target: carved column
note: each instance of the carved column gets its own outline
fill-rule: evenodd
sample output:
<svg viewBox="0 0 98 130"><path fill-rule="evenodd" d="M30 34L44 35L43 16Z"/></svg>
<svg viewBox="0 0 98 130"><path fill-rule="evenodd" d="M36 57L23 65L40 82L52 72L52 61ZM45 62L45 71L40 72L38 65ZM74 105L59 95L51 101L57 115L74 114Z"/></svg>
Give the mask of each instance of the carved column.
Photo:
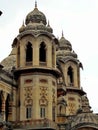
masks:
<svg viewBox="0 0 98 130"><path fill-rule="evenodd" d="M5 112L6 102L7 93L3 91L2 94L2 107L1 105L2 113L2 120L5 121L5 116L6 116Z"/></svg>
<svg viewBox="0 0 98 130"><path fill-rule="evenodd" d="M12 97L10 97L8 109L8 121L12 121L12 110L13 102L11 98Z"/></svg>

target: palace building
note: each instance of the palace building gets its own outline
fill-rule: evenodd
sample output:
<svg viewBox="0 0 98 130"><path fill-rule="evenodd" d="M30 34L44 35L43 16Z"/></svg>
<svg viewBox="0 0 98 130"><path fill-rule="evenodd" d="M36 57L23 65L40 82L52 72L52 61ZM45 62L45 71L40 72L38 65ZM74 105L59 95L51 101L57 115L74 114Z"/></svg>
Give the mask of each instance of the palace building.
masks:
<svg viewBox="0 0 98 130"><path fill-rule="evenodd" d="M46 130L44 129L53 130L98 130L98 115L93 113L90 106L86 93L81 86L80 81L80 71L83 67L81 62L79 61L78 56L73 50L72 45L64 36L63 32L60 39L56 38L53 33L53 29L47 21L46 17L43 12L39 11L39 10L35 1L35 5L34 10L27 14L25 19L25 23L20 27L18 37L13 38L12 49L11 53L4 59L0 62L0 130L6 129L15 130L40 130L38 129Z"/></svg>

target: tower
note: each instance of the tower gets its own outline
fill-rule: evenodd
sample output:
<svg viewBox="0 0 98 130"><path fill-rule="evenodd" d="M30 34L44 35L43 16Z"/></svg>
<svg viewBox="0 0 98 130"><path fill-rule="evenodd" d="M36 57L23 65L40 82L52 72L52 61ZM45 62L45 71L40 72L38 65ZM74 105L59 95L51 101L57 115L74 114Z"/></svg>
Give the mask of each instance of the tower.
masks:
<svg viewBox="0 0 98 130"><path fill-rule="evenodd" d="M37 130L41 129L58 130L79 130L83 129L98 130L98 115L93 113L90 109L89 101L86 94L81 87L80 78L80 68L83 68L82 63L78 59L78 55L72 50L72 45L64 36L63 31L60 39L56 39L53 33L53 29L51 27L49 23L47 24L46 16L42 12L38 10L36 1L34 10L27 14L26 18L19 30L18 36L13 40L11 53L0 63L0 129L20 130L21 129L26 130L32 129Z"/></svg>
<svg viewBox="0 0 98 130"><path fill-rule="evenodd" d="M46 18L44 14L38 10L37 5L35 2L35 6L34 10L29 13L26 17L25 22L19 30L19 34L14 40L13 45L12 43L13 48L16 48L16 68L14 74L18 82L16 100L16 120L22 121L35 120L35 121L40 120L40 121L44 119L50 120L55 122L56 121L56 117L57 91L57 85L56 80L57 78L60 74L59 70L56 67L56 46L58 45L58 41L53 34L53 31L48 22L48 26L47 23Z"/></svg>
<svg viewBox="0 0 98 130"><path fill-rule="evenodd" d="M78 60L77 55L73 50L72 47L71 43L67 40L65 39L63 34L62 32L62 36L59 41L59 48L57 52L57 64L58 64L60 69L62 73L61 80L62 78L62 81L65 85L66 90L66 94L64 95L63 96L63 97L66 101L66 114L67 116L74 115L77 113L78 109L80 109L82 107L81 104L82 100L81 102L81 96L82 96L86 93L81 89L80 82L80 67L82 67L82 63ZM63 94L59 95L62 96L62 95Z"/></svg>

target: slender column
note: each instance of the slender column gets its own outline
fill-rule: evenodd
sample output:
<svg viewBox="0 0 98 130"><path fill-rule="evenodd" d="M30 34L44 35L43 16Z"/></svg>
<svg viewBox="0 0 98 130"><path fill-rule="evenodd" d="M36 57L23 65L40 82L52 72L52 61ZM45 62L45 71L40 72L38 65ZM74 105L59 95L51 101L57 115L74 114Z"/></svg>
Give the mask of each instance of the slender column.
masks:
<svg viewBox="0 0 98 130"><path fill-rule="evenodd" d="M12 121L12 108L13 102L11 101L9 101L9 105L8 110L9 111L8 116L8 121Z"/></svg>
<svg viewBox="0 0 98 130"><path fill-rule="evenodd" d="M2 108L1 106L2 112L2 120L5 121L5 116L6 116L5 112L6 102L7 93L3 92L2 99Z"/></svg>

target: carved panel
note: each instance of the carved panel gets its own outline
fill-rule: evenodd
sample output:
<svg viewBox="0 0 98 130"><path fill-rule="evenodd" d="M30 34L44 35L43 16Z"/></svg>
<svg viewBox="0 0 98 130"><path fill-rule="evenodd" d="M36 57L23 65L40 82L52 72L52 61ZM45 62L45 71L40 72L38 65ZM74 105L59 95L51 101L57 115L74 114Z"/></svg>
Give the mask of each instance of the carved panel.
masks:
<svg viewBox="0 0 98 130"><path fill-rule="evenodd" d="M73 97L68 97L68 100L73 101L76 99Z"/></svg>
<svg viewBox="0 0 98 130"><path fill-rule="evenodd" d="M54 101L52 101L55 105L55 89L52 89L53 95L52 96L52 100Z"/></svg>
<svg viewBox="0 0 98 130"><path fill-rule="evenodd" d="M70 114L75 114L75 103L69 103L68 105Z"/></svg>
<svg viewBox="0 0 98 130"><path fill-rule="evenodd" d="M48 91L47 93L48 89L49 88L42 86L40 88L40 97L39 104L42 105L48 105L48 99L47 101Z"/></svg>
<svg viewBox="0 0 98 130"><path fill-rule="evenodd" d="M48 102L46 98L45 97L41 97L40 101L39 99L39 104L43 106L47 106L48 104Z"/></svg>
<svg viewBox="0 0 98 130"><path fill-rule="evenodd" d="M33 105L33 100L30 98L26 98L25 101L25 106L29 105Z"/></svg>
<svg viewBox="0 0 98 130"><path fill-rule="evenodd" d="M32 95L32 86L29 86L24 88L25 92L25 94L24 94L26 98L33 96Z"/></svg>
<svg viewBox="0 0 98 130"><path fill-rule="evenodd" d="M24 88L25 94L24 92L25 100L24 102L25 106L34 104L33 103L32 96L32 86L29 86Z"/></svg>

